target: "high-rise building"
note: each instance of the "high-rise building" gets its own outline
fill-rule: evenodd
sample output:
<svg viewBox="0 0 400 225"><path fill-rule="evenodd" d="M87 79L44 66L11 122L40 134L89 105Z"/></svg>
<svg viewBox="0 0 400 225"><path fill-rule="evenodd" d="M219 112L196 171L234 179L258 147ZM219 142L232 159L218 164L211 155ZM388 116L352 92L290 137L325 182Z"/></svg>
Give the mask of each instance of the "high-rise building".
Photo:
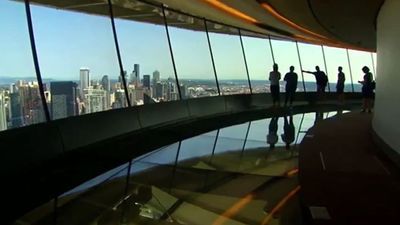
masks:
<svg viewBox="0 0 400 225"><path fill-rule="evenodd" d="M184 84L181 84L180 87L182 99L187 99L189 95L188 86Z"/></svg>
<svg viewBox="0 0 400 225"><path fill-rule="evenodd" d="M23 83L23 82L17 84L18 91L20 95L22 112L23 121L24 125L28 125L44 121L44 117L40 116L36 116L40 114L36 112L34 116L33 113L33 112L37 110L43 114L43 109L41 100L39 87L37 82L33 82ZM36 117L34 118L32 117L35 116Z"/></svg>
<svg viewBox="0 0 400 225"><path fill-rule="evenodd" d="M74 82L70 81L63 81L61 82L51 82L50 86L51 92L51 113L52 119L59 119L67 117L74 116L77 110L76 95L76 86L77 86Z"/></svg>
<svg viewBox="0 0 400 225"><path fill-rule="evenodd" d="M131 74L131 78L130 76L131 83L135 84L135 86L139 86L140 84L140 68L139 64L134 64L134 69Z"/></svg>
<svg viewBox="0 0 400 225"><path fill-rule="evenodd" d="M21 100L20 96L18 92L12 92L14 93L10 93L9 97L10 99L10 106L9 108L11 121L11 127L14 128L21 127L23 124L22 109L21 104Z"/></svg>
<svg viewBox="0 0 400 225"><path fill-rule="evenodd" d="M155 93L154 96L156 99L159 99L164 97L164 86L161 82L157 82L159 83L156 83L154 90Z"/></svg>
<svg viewBox="0 0 400 225"><path fill-rule="evenodd" d="M91 113L103 111L107 109L106 104L106 92L105 90L97 89L92 89L90 88L85 90L85 102L84 102L86 113Z"/></svg>
<svg viewBox="0 0 400 225"><path fill-rule="evenodd" d="M111 85L108 75L104 75L102 78L101 83L103 90L106 90L104 91L110 92L111 88Z"/></svg>
<svg viewBox="0 0 400 225"><path fill-rule="evenodd" d="M15 84L10 84L10 93L14 93L18 91L17 85Z"/></svg>
<svg viewBox="0 0 400 225"><path fill-rule="evenodd" d="M166 91L166 100L170 101L177 100L178 100L178 95L177 86L173 78L168 78L168 82L166 84L166 90L163 91Z"/></svg>
<svg viewBox="0 0 400 225"><path fill-rule="evenodd" d="M160 72L157 70L153 72L153 85L154 85L158 82L160 81Z"/></svg>
<svg viewBox="0 0 400 225"><path fill-rule="evenodd" d="M101 83L102 88L106 91L106 106L108 110L111 106L111 99L110 97L111 85L108 75L104 75L102 78Z"/></svg>
<svg viewBox="0 0 400 225"><path fill-rule="evenodd" d="M3 91L0 91L0 131L8 129L7 128L6 106L5 93Z"/></svg>
<svg viewBox="0 0 400 225"><path fill-rule="evenodd" d="M80 87L79 85L80 91L80 97L83 101L84 97L84 90L88 88L90 85L90 69L88 68L81 68L80 71Z"/></svg>
<svg viewBox="0 0 400 225"><path fill-rule="evenodd" d="M112 104L112 108L115 109L125 107L127 101L126 100L125 91L122 89L117 89L114 94L114 102Z"/></svg>
<svg viewBox="0 0 400 225"><path fill-rule="evenodd" d="M144 75L143 78L143 86L147 88L148 89L150 89L150 75Z"/></svg>

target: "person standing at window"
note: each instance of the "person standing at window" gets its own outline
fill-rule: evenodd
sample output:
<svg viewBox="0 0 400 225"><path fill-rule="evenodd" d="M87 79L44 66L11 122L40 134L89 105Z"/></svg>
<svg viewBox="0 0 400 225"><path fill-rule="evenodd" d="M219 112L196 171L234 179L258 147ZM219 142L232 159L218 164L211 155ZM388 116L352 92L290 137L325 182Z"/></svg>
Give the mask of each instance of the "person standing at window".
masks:
<svg viewBox="0 0 400 225"><path fill-rule="evenodd" d="M362 93L363 99L362 112L368 111L368 113L371 113L372 105L372 100L374 96L375 82L373 81L372 74L367 66L365 66L361 69L364 73L363 79L362 81L358 81L361 85L362 83Z"/></svg>
<svg viewBox="0 0 400 225"><path fill-rule="evenodd" d="M343 68L340 65L338 68L338 78L336 87L336 91L338 95L339 102L342 103L344 102L344 91L345 75L342 71Z"/></svg>
<svg viewBox="0 0 400 225"><path fill-rule="evenodd" d="M290 72L286 73L285 78L284 76L284 81L286 81L285 92L285 106L286 106L288 102L288 100L291 107L293 102L296 90L297 89L298 77L297 73L294 72L294 66L290 66Z"/></svg>
<svg viewBox="0 0 400 225"><path fill-rule="evenodd" d="M278 107L280 104L280 87L279 82L281 78L281 75L279 71L278 70L278 64L275 63L273 66L273 71L271 71L269 75L270 87L272 97L273 101L273 106L275 107L277 103Z"/></svg>

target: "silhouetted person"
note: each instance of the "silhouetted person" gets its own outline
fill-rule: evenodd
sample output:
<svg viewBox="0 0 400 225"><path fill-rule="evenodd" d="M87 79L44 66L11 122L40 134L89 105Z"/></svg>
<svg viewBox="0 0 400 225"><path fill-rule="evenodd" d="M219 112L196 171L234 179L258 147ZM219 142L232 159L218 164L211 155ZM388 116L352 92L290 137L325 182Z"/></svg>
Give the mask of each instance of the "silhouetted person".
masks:
<svg viewBox="0 0 400 225"><path fill-rule="evenodd" d="M272 97L273 101L273 107L277 103L279 107L280 101L280 89L279 82L281 78L281 75L279 71L278 70L278 64L275 63L273 66L273 71L271 71L269 75L270 87Z"/></svg>
<svg viewBox="0 0 400 225"><path fill-rule="evenodd" d="M362 84L362 93L363 99L362 112L365 112L367 109L370 114L371 112L372 104L372 100L374 96L375 82L373 82L372 74L367 66L363 66L362 70L364 73L363 80L358 82L361 84Z"/></svg>
<svg viewBox="0 0 400 225"><path fill-rule="evenodd" d="M288 121L287 116L284 116L284 134L281 135L282 141L285 143L286 149L290 149L290 144L294 142L295 138L295 129L293 121L293 117L291 114Z"/></svg>
<svg viewBox="0 0 400 225"><path fill-rule="evenodd" d="M307 71L303 70L303 72L312 74L314 75L316 79L317 89L317 93L324 93L325 91L326 85L327 87L328 80L327 76L324 72L320 70L319 66L317 66L315 67L316 71L312 72L311 71Z"/></svg>
<svg viewBox="0 0 400 225"><path fill-rule="evenodd" d="M286 73L285 78L284 76L284 81L286 81L285 92L285 105L286 107L288 100L291 107L294 100L296 89L297 89L298 77L297 73L294 72L294 66L290 66L290 72Z"/></svg>
<svg viewBox="0 0 400 225"><path fill-rule="evenodd" d="M343 103L344 99L344 91L345 75L342 71L343 68L340 65L338 68L338 78L336 87L336 91L338 95L339 102L342 103Z"/></svg>
<svg viewBox="0 0 400 225"><path fill-rule="evenodd" d="M278 137L277 133L278 127L278 117L272 117L269 124L269 132L267 136L267 142L269 145L271 150L274 149L275 146L278 141Z"/></svg>

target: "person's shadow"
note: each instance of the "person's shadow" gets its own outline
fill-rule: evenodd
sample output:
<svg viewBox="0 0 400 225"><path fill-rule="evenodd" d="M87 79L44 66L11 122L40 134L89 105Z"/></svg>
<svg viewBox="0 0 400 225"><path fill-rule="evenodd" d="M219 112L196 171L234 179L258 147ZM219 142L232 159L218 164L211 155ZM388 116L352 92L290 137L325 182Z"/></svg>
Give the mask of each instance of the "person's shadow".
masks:
<svg viewBox="0 0 400 225"><path fill-rule="evenodd" d="M269 124L269 131L267 135L267 143L269 146L271 151L272 150L274 149L276 144L278 141L278 137L277 133L278 127L278 121L279 117L272 117Z"/></svg>
<svg viewBox="0 0 400 225"><path fill-rule="evenodd" d="M323 112L316 111L315 114L315 120L314 125L318 124L320 122L324 119L323 116L324 116Z"/></svg>
<svg viewBox="0 0 400 225"><path fill-rule="evenodd" d="M293 115L290 115L288 120L287 116L284 116L284 132L281 136L282 140L285 144L286 149L290 149L290 145L294 142L295 138L295 129L293 121Z"/></svg>

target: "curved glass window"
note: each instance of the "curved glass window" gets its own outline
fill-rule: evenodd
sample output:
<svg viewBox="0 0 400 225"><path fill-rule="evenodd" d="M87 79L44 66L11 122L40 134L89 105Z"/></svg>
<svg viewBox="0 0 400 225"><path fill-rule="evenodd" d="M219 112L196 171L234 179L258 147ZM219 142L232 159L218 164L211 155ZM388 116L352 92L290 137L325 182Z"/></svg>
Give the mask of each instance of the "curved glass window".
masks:
<svg viewBox="0 0 400 225"><path fill-rule="evenodd" d="M298 80L297 91L299 92L303 92L304 90L301 70L295 42L290 41L276 40L271 40L272 47L274 54L275 62L278 64L280 73L281 73L281 83L280 87L282 92L284 91L284 84L283 80L284 76L289 70L290 66L294 66L295 70L294 71L298 76Z"/></svg>
<svg viewBox="0 0 400 225"><path fill-rule="evenodd" d="M361 85L357 82L363 80L364 72L363 74L362 67L367 66L370 70L374 77L375 76L371 57L371 53L369 52L354 50L347 50L349 51L349 55L351 66L351 68L353 76L354 88L356 92L361 92Z"/></svg>
<svg viewBox="0 0 400 225"><path fill-rule="evenodd" d="M138 105L161 102L179 100L179 91L177 86L165 29L162 10L159 8L144 3L130 4L125 4L120 1L113 1L114 12L122 12L116 15L115 22L123 64L128 83L128 90L132 105ZM151 20L156 24L134 21L135 20ZM136 16L138 10L143 12Z"/></svg>
<svg viewBox="0 0 400 225"><path fill-rule="evenodd" d="M106 3L81 6L72 6L70 1L57 1L53 3L63 8L70 8L78 11L80 7L86 7L85 10L93 10L100 15L87 14L68 10L63 10L35 5L31 6L38 55L41 67L41 73L47 87L50 112L52 119L57 119L109 110L126 106L126 99L121 79L109 15L109 9Z"/></svg>
<svg viewBox="0 0 400 225"><path fill-rule="evenodd" d="M2 30L2 34L0 37L0 47L2 55L0 58L0 131L38 123L45 121L45 116L33 62L25 11L25 7L23 2L9 1L0 1L0 26Z"/></svg>
<svg viewBox="0 0 400 225"><path fill-rule="evenodd" d="M206 34L205 29L204 21L199 19L180 14L169 12L167 17L171 42L173 49L176 66L183 99L213 96L218 95L217 87Z"/></svg>
<svg viewBox="0 0 400 225"><path fill-rule="evenodd" d="M272 70L273 62L269 41L266 37L262 38L258 38L249 36L243 36L243 42L245 50L249 73L252 89L252 93L261 93L270 92L269 87L269 79L268 81L269 72ZM245 32L244 35L251 35L253 34Z"/></svg>
<svg viewBox="0 0 400 225"><path fill-rule="evenodd" d="M217 74L222 95L242 94L250 92L247 75L244 62L243 54L241 46L239 34L237 28L226 27L222 25L209 22L206 22L210 32L209 35L214 57ZM232 34L225 34L217 33L225 29Z"/></svg>
<svg viewBox="0 0 400 225"><path fill-rule="evenodd" d="M331 91L337 92L336 91L336 86L338 79L338 66L342 67L342 71L345 75L345 82L344 91L347 92L352 92L351 80L351 76L348 64L346 49L341 48L331 47L324 46L325 55L327 64L327 74L329 78L330 85Z"/></svg>
<svg viewBox="0 0 400 225"><path fill-rule="evenodd" d="M302 43L298 43L298 44L301 60L303 70L308 71L312 71L312 72L316 71L316 66L319 66L320 70L325 72L326 73L327 73L324 62L323 57L321 46L317 45L308 44ZM313 92L317 90L316 79L314 75L312 74L307 73L303 73L305 82L306 88L307 91L311 91ZM328 92L328 86L325 91Z"/></svg>

